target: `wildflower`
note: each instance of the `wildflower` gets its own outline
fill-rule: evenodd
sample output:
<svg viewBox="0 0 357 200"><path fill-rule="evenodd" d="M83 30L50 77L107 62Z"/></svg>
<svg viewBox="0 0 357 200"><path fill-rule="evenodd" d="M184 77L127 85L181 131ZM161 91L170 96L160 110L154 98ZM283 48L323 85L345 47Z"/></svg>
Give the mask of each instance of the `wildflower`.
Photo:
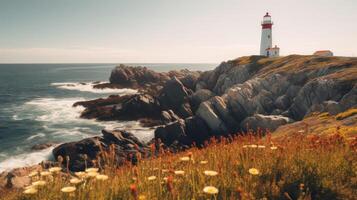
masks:
<svg viewBox="0 0 357 200"><path fill-rule="evenodd" d="M64 187L60 190L64 193L71 193L75 191L76 189L76 188L72 186L67 186L69 187Z"/></svg>
<svg viewBox="0 0 357 200"><path fill-rule="evenodd" d="M142 195L139 195L138 200L146 200L146 196Z"/></svg>
<svg viewBox="0 0 357 200"><path fill-rule="evenodd" d="M82 178L86 177L87 174L84 172L75 172L75 175L80 178Z"/></svg>
<svg viewBox="0 0 357 200"><path fill-rule="evenodd" d="M205 161L199 161L201 162L199 163L203 165L208 163L208 161L204 160Z"/></svg>
<svg viewBox="0 0 357 200"><path fill-rule="evenodd" d="M181 170L174 171L174 174L177 175L184 175L185 173L185 172Z"/></svg>
<svg viewBox="0 0 357 200"><path fill-rule="evenodd" d="M190 161L191 160L190 157L186 156L185 157L181 157L180 160L184 162Z"/></svg>
<svg viewBox="0 0 357 200"><path fill-rule="evenodd" d="M156 176L149 176L148 179L150 181L156 180Z"/></svg>
<svg viewBox="0 0 357 200"><path fill-rule="evenodd" d="M206 170L205 172L204 170L204 174L207 176L214 176L218 175L218 172L210 170Z"/></svg>
<svg viewBox="0 0 357 200"><path fill-rule="evenodd" d="M263 145L258 145L258 148L267 148Z"/></svg>
<svg viewBox="0 0 357 200"><path fill-rule="evenodd" d="M96 179L102 181L104 181L108 179L108 177L109 176L100 174L96 176Z"/></svg>
<svg viewBox="0 0 357 200"><path fill-rule="evenodd" d="M43 176L50 176L51 174L51 172L47 171L43 171L45 172L41 172L40 175Z"/></svg>
<svg viewBox="0 0 357 200"><path fill-rule="evenodd" d="M253 144L248 146L251 148L257 148L259 146L257 145Z"/></svg>
<svg viewBox="0 0 357 200"><path fill-rule="evenodd" d="M243 148L248 148L250 146L248 145L243 145Z"/></svg>
<svg viewBox="0 0 357 200"><path fill-rule="evenodd" d="M54 173L60 172L62 169L61 167L51 167L53 168L49 168L49 172Z"/></svg>
<svg viewBox="0 0 357 200"><path fill-rule="evenodd" d="M162 169L162 173L166 173L170 171L167 169Z"/></svg>
<svg viewBox="0 0 357 200"><path fill-rule="evenodd" d="M99 174L97 172L91 171L93 172L89 172L85 175L87 176L90 177L95 177Z"/></svg>
<svg viewBox="0 0 357 200"><path fill-rule="evenodd" d="M131 184L130 186L130 190L132 195L134 198L135 199L137 199L138 195L138 191L136 185L135 184Z"/></svg>
<svg viewBox="0 0 357 200"><path fill-rule="evenodd" d="M166 181L168 180L168 177L164 177L163 180Z"/></svg>
<svg viewBox="0 0 357 200"><path fill-rule="evenodd" d="M212 186L205 186L203 190L204 193L211 194L217 194L219 191L216 187Z"/></svg>
<svg viewBox="0 0 357 200"><path fill-rule="evenodd" d="M32 177L39 175L38 174L38 172L37 171L33 171L27 176Z"/></svg>
<svg viewBox="0 0 357 200"><path fill-rule="evenodd" d="M250 174L254 175L258 175L259 174L259 170L255 168L251 168L248 170Z"/></svg>
<svg viewBox="0 0 357 200"><path fill-rule="evenodd" d="M34 182L31 184L34 186L42 186L46 185L46 181L40 181L42 180Z"/></svg>
<svg viewBox="0 0 357 200"><path fill-rule="evenodd" d="M72 178L71 180L70 178L70 183L73 184L78 184L82 182L83 181L77 178Z"/></svg>
<svg viewBox="0 0 357 200"><path fill-rule="evenodd" d="M22 193L27 194L36 194L38 191L36 188L32 187L30 188L29 188L23 191L25 192Z"/></svg>
<svg viewBox="0 0 357 200"><path fill-rule="evenodd" d="M275 150L279 148L276 146L271 146L270 148L271 150Z"/></svg>
<svg viewBox="0 0 357 200"><path fill-rule="evenodd" d="M133 182L134 181L137 181L137 178L136 177L132 177Z"/></svg>
<svg viewBox="0 0 357 200"><path fill-rule="evenodd" d="M97 168L89 168L84 171L88 173L91 172L97 172L100 170Z"/></svg>

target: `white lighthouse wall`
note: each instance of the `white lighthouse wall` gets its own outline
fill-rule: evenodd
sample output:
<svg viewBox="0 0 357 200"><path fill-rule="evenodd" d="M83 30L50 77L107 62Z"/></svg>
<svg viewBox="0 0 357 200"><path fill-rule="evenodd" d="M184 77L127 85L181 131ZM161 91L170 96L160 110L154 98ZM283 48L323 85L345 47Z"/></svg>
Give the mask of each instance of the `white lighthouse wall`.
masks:
<svg viewBox="0 0 357 200"><path fill-rule="evenodd" d="M262 29L261 41L260 50L260 55L267 56L267 52L266 50L267 48L271 48L272 46L272 29Z"/></svg>

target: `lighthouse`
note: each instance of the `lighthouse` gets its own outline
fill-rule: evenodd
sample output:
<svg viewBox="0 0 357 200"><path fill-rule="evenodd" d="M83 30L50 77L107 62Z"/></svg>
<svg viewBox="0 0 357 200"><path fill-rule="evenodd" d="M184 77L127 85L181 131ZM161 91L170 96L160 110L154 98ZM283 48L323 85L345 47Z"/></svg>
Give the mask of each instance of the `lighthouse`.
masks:
<svg viewBox="0 0 357 200"><path fill-rule="evenodd" d="M280 50L275 44L275 47L272 46L272 27L273 23L271 19L271 17L268 12L267 12L265 16L263 17L263 21L261 22L262 30L261 38L260 51L260 55L265 56L271 57L275 57L279 56L279 50Z"/></svg>

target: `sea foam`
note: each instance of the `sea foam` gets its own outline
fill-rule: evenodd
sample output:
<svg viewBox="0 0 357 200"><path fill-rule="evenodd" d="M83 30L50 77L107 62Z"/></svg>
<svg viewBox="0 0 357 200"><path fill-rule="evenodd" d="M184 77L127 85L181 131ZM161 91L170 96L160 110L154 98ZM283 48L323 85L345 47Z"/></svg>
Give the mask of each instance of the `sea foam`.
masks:
<svg viewBox="0 0 357 200"><path fill-rule="evenodd" d="M137 90L127 88L119 89L106 88L102 89L98 89L93 87L94 85L99 84L105 83L106 82L102 82L92 83L93 82L87 83L81 83L67 82L64 82L60 83L52 83L51 85L56 87L60 89L72 90L76 90L78 91L95 93L106 94L123 94L121 95L130 94L134 94L138 92Z"/></svg>

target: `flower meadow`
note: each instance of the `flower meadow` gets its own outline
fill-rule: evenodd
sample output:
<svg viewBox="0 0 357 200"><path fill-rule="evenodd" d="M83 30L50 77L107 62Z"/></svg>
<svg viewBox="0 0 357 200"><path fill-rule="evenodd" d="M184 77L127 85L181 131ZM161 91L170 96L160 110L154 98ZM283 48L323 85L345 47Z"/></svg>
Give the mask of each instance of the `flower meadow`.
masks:
<svg viewBox="0 0 357 200"><path fill-rule="evenodd" d="M105 164L88 168L82 172L70 172L64 167L59 166L29 173L31 184L25 188L16 191L16 195L2 197L6 200L12 199L57 200L67 199L80 200L115 200L176 199L188 200L197 199L228 199L232 200L247 199L285 199L289 200L328 199L355 199L357 195L357 138L344 138L337 131L334 135L320 137L315 135L306 136L302 131L288 137L272 138L269 133L263 137L250 133L244 136L236 135L225 138L213 138L205 144L203 148L193 147L185 151L177 153L172 153L162 149L160 154L154 157L139 160L137 165L132 165L130 161L118 168L110 161L112 152L103 152L103 160Z"/></svg>

